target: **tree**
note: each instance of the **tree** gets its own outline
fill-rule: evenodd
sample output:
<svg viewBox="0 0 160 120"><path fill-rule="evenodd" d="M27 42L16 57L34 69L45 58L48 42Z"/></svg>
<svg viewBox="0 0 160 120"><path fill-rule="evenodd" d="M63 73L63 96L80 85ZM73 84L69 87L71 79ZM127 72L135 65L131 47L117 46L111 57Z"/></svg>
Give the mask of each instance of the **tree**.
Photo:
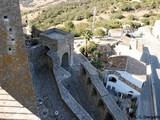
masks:
<svg viewBox="0 0 160 120"><path fill-rule="evenodd" d="M64 26L65 26L65 29L69 32L71 32L75 27L74 23L70 21L71 22L66 22Z"/></svg>
<svg viewBox="0 0 160 120"><path fill-rule="evenodd" d="M87 42L91 40L89 39L92 39L93 34L91 30L86 29L86 31L85 29L82 33L82 37L86 40L85 51L85 55L87 58L88 54L87 47Z"/></svg>

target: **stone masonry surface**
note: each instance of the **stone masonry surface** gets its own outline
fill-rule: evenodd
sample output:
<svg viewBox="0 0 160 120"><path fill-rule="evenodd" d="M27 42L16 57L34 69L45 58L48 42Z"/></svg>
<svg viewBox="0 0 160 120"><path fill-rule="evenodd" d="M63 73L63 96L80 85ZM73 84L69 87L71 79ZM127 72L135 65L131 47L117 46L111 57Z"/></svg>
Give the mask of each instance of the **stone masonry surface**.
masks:
<svg viewBox="0 0 160 120"><path fill-rule="evenodd" d="M19 1L17 0L0 0L0 51L0 78L1 78L0 82L0 86L10 94L11 96L25 107L29 109L33 113L37 114L36 110L34 93L32 84L32 80L30 75L28 63L28 57L25 46L21 21L19 5Z"/></svg>

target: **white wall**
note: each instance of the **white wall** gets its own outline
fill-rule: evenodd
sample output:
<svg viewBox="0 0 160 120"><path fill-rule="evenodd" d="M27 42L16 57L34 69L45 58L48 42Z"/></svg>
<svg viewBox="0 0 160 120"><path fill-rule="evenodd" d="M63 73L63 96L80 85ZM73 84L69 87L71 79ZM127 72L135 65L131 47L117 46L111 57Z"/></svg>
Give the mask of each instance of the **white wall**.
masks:
<svg viewBox="0 0 160 120"><path fill-rule="evenodd" d="M120 73L122 77L123 77L130 82L134 84L140 88L142 87L143 82L145 82L145 80L139 78L134 75L132 75L126 72L122 71L118 71L116 72Z"/></svg>
<svg viewBox="0 0 160 120"><path fill-rule="evenodd" d="M142 56L142 52L141 54L139 51L135 49L131 49L130 51L129 46L118 44L120 45L116 46L115 50L117 53L118 56L120 52L120 55L124 55L132 57L138 60L140 60Z"/></svg>
<svg viewBox="0 0 160 120"><path fill-rule="evenodd" d="M153 30L152 32L155 37L159 37L158 36L160 37L160 20L156 20L154 25Z"/></svg>
<svg viewBox="0 0 160 120"><path fill-rule="evenodd" d="M108 74L110 75L105 74L105 81L107 81L106 87L109 85L112 87L110 88L115 87L115 91L120 92L124 94L128 94L129 91L133 91L135 93L132 95L136 96L140 95L140 92L137 91L133 88L126 84L120 80L119 80L117 76L113 74ZM127 80L139 87L141 88L143 83L142 80L138 80L134 78L135 77L131 75L126 72L122 71L118 71L121 75L123 77ZM109 77L113 77L118 80L117 81L116 83L109 81ZM106 72L107 74L107 71Z"/></svg>

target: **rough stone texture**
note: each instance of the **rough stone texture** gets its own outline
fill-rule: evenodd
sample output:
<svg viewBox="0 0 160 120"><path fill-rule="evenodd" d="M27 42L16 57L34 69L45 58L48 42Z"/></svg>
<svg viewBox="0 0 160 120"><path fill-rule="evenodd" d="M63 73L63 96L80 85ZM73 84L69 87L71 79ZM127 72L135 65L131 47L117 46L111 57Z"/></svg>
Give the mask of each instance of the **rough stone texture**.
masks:
<svg viewBox="0 0 160 120"><path fill-rule="evenodd" d="M67 90L61 82L71 76L66 74L68 74L68 72L66 71L67 73L61 71L65 71L63 70L62 69L64 68L59 68L59 69L54 69L54 73L56 73L55 76L56 76L56 80L58 85L61 96L64 101L69 107L72 111L79 119L80 120L93 120L92 118L83 108L72 96ZM62 70L58 70L60 69L61 69Z"/></svg>
<svg viewBox="0 0 160 120"><path fill-rule="evenodd" d="M0 81L0 85L11 95L24 106L26 107L33 112L36 113L36 109L35 105L34 94L32 86L32 82L31 77L29 71L27 56L24 39L23 36L23 32L21 22L19 4L18 0L0 0L0 51L0 76L1 80Z"/></svg>
<svg viewBox="0 0 160 120"><path fill-rule="evenodd" d="M64 58L65 60L63 61L68 61L68 63L69 66L73 64L73 55L72 57L73 50L74 46L73 48L74 36L72 34L65 32L55 28L51 29L50 29L41 33L40 36L40 41L43 45L48 47L51 51L52 50L58 54L60 58L60 66L63 60ZM63 56L66 55L67 55L67 57ZM67 59L68 57L68 60Z"/></svg>
<svg viewBox="0 0 160 120"><path fill-rule="evenodd" d="M100 115L102 120L108 119L123 120L127 120L127 118L124 114L120 109L113 99L109 94L107 90L101 82L99 77L95 70L96 69L92 69L93 66L88 62L85 62L81 64L81 73L83 77L81 78L83 79L86 86L87 87L90 94L94 102L94 104L97 108L97 112L98 111Z"/></svg>
<svg viewBox="0 0 160 120"><path fill-rule="evenodd" d="M66 74L64 69L63 68L64 71L57 69L53 73L53 68L55 68L56 67L52 64L56 64L52 61L54 61L53 57L49 56L52 55L54 55L51 50L47 51L44 46L40 45L36 45L38 46L34 46L29 49L29 53L33 55L30 55L30 59L31 71L34 85L36 97L37 102L36 100L39 115L42 120L52 120L56 119L63 120L77 120L77 118L69 108L63 100L59 91L59 82L55 81L58 79L58 80L62 80L67 77L71 75L70 74ZM58 116L55 116L55 112L58 111ZM39 53L36 52L40 51L39 52ZM35 48L35 52L34 50Z"/></svg>

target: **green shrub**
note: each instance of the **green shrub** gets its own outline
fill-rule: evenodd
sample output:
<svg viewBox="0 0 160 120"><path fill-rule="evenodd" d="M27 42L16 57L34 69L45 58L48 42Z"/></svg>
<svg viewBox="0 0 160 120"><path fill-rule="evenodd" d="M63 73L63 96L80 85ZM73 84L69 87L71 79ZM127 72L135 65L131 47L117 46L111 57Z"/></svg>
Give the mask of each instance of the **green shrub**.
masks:
<svg viewBox="0 0 160 120"><path fill-rule="evenodd" d="M84 56L85 52L85 46L82 46L82 48L81 46L79 50Z"/></svg>
<svg viewBox="0 0 160 120"><path fill-rule="evenodd" d="M141 22L145 24L143 25L150 25L150 22L148 18L141 19Z"/></svg>
<svg viewBox="0 0 160 120"><path fill-rule="evenodd" d="M111 29L120 28L122 27L122 23L120 21L116 20L111 20L113 21L106 21L105 25L104 26L107 30Z"/></svg>
<svg viewBox="0 0 160 120"><path fill-rule="evenodd" d="M137 22L132 22L130 23L131 27L136 28L141 27L141 24Z"/></svg>
<svg viewBox="0 0 160 120"><path fill-rule="evenodd" d="M104 31L101 29L97 29L94 31L94 35L97 36L101 37L105 36L105 31Z"/></svg>
<svg viewBox="0 0 160 120"><path fill-rule="evenodd" d="M81 35L83 31L89 27L89 24L87 23L80 23L75 26L75 30L76 34Z"/></svg>
<svg viewBox="0 0 160 120"><path fill-rule="evenodd" d="M136 19L134 15L130 15L126 18L128 18L128 20L135 20Z"/></svg>
<svg viewBox="0 0 160 120"><path fill-rule="evenodd" d="M70 22L66 22L64 26L67 31L70 32L75 29L75 26L73 22L69 21Z"/></svg>
<svg viewBox="0 0 160 120"><path fill-rule="evenodd" d="M113 19L121 19L125 17L120 13L114 13L113 16L112 14L110 18Z"/></svg>
<svg viewBox="0 0 160 120"><path fill-rule="evenodd" d="M147 13L143 15L143 17L148 18L150 17L150 14Z"/></svg>
<svg viewBox="0 0 160 120"><path fill-rule="evenodd" d="M121 10L124 11L129 11L133 10L132 6L130 6L132 5L126 2L121 2L120 7Z"/></svg>
<svg viewBox="0 0 160 120"><path fill-rule="evenodd" d="M97 44L96 46L95 42L91 41L91 43L90 41L87 47L88 53L91 53L97 49Z"/></svg>
<svg viewBox="0 0 160 120"><path fill-rule="evenodd" d="M87 11L84 15L84 18L87 19L88 19L93 16L92 13L88 12Z"/></svg>
<svg viewBox="0 0 160 120"><path fill-rule="evenodd" d="M84 19L83 16L79 15L75 17L75 20L80 21L78 20L83 20Z"/></svg>

